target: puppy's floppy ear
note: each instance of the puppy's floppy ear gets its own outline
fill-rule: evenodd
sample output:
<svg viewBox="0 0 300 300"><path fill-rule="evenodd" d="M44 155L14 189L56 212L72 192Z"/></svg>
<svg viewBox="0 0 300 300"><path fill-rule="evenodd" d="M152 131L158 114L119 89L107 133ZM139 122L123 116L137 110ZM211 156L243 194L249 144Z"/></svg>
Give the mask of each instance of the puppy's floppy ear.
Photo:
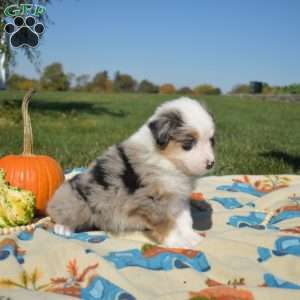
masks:
<svg viewBox="0 0 300 300"><path fill-rule="evenodd" d="M167 145L174 134L177 128L182 126L183 125L183 121L180 113L181 112L173 110L175 111L166 112L162 114L156 119L152 121L148 124L149 129L150 129L155 140L158 146L162 149L164 149Z"/></svg>

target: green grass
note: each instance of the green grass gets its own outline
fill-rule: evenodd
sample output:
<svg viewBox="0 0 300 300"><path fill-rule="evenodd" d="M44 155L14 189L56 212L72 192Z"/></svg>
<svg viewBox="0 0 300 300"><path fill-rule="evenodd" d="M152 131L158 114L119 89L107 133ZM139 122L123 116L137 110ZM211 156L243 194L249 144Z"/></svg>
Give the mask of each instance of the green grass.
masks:
<svg viewBox="0 0 300 300"><path fill-rule="evenodd" d="M36 154L46 154L54 157L66 168L77 166L85 166L109 146L123 140L136 130L152 113L157 105L166 100L175 98L175 96L134 94L103 94L64 92L40 92L34 96L30 108L34 137L34 149ZM300 173L300 103L276 102L225 96L201 97L215 117L217 130L217 163L214 173L219 175L230 174L263 174ZM22 153L22 120L20 112L21 99L24 93L16 92L0 92L0 156L12 153Z"/></svg>

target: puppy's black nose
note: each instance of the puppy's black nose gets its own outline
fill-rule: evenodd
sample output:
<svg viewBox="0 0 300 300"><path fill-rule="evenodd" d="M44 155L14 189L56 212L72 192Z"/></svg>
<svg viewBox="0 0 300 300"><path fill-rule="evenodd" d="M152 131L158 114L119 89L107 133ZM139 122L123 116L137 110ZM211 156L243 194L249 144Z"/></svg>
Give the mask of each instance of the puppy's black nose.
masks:
<svg viewBox="0 0 300 300"><path fill-rule="evenodd" d="M207 169L211 169L214 165L214 161L207 161L207 166L206 167Z"/></svg>

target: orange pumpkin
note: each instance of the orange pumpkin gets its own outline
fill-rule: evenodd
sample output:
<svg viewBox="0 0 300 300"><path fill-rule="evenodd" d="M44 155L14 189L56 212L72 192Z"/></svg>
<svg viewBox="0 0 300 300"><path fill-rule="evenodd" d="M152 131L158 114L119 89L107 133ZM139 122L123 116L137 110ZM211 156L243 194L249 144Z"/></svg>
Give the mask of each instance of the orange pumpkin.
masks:
<svg viewBox="0 0 300 300"><path fill-rule="evenodd" d="M36 195L36 207L37 213L41 215L45 214L47 203L57 188L61 185L64 180L64 176L62 168L56 160L48 156L42 155L33 155L33 140L30 116L28 112L28 105L35 90L31 89L24 97L22 103L22 113L24 128L23 153L20 155L7 155L0 159L0 168L4 169L6 173L6 180L12 185L23 189L30 190Z"/></svg>

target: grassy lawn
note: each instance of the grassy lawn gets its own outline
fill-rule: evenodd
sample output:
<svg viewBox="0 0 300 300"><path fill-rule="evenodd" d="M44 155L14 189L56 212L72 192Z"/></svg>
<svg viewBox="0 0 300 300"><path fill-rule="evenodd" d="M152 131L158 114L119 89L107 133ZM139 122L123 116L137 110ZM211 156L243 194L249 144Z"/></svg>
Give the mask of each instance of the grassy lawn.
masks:
<svg viewBox="0 0 300 300"><path fill-rule="evenodd" d="M157 105L166 100L175 98L175 96L134 94L101 94L66 92L41 92L34 96L30 108L34 134L34 148L36 154L47 154L54 157L66 168L86 165L110 145L121 141L135 131L152 113ZM214 173L219 175L230 174L259 174L300 173L300 103L270 102L259 100L225 96L200 97L206 104L210 111L214 113L217 126L217 163ZM21 99L24 93L16 92L0 92L0 157L10 153L22 153L22 122L20 110Z"/></svg>

